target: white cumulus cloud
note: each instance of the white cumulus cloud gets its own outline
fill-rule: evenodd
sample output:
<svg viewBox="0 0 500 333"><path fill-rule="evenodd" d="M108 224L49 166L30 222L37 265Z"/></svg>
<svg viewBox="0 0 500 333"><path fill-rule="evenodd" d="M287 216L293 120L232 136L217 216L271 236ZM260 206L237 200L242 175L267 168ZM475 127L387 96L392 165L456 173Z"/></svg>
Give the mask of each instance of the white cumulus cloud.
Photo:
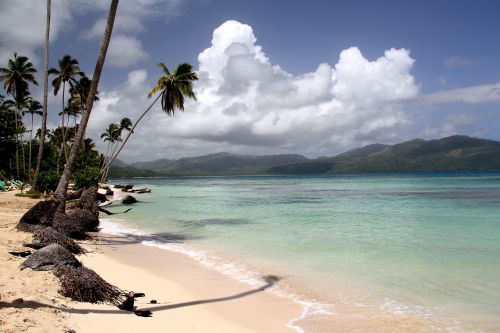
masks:
<svg viewBox="0 0 500 333"><path fill-rule="evenodd" d="M125 67L136 64L141 61L148 59L149 56L143 49L141 41L134 37L122 35L119 34L112 37L109 47L106 60L109 65L119 67Z"/></svg>
<svg viewBox="0 0 500 333"><path fill-rule="evenodd" d="M186 113L179 112L173 117L168 117L156 106L138 128L130 145L123 153L122 158L130 160L161 157L175 157L219 151L228 151L244 153L302 153L311 156L330 155L346 148L376 141L392 141L398 136L394 133L408 124L408 115L401 110L400 101L416 97L420 89L411 73L414 61L407 49L390 49L377 59L371 60L364 57L359 48L353 47L342 51L336 64L320 63L315 71L298 75L292 75L270 60L259 45L251 27L236 21L228 21L214 30L211 46L201 52L198 58L200 79L195 86L198 101L186 101ZM123 110L127 110L133 121L149 102L145 97L153 82L139 84L132 92L129 82L100 100L104 104L107 98L117 100L114 106L109 104L104 112L115 112L117 122L123 116ZM97 126L103 130L109 123L102 123Z"/></svg>

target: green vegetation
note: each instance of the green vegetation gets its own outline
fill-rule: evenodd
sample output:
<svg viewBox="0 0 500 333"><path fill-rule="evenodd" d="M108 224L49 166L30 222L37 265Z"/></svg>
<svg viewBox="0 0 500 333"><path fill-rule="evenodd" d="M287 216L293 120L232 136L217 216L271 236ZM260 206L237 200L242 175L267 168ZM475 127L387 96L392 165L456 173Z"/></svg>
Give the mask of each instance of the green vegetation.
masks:
<svg viewBox="0 0 500 333"><path fill-rule="evenodd" d="M0 69L0 80L4 82L4 88L11 100L0 95L0 153L2 157L0 161L0 173L4 179L16 179L21 181L24 189L33 178L34 173L32 160L37 159L42 129L34 129L34 117L42 114L42 104L31 97L29 89L29 84L36 84L35 76L36 70L27 57L15 54L13 58L9 60L7 67ZM61 126L45 132L44 148L39 162L40 166L37 190L44 192L55 191L67 159L62 155L66 149L73 146L78 125L76 118L81 109L81 104L76 105L74 101L80 101L84 98L86 89L81 83L86 84L85 77L82 72L77 72L83 78L79 80L71 80L70 98L66 103L65 110L73 110L64 114L71 114L74 118L74 126L70 126L68 121L62 122ZM99 169L103 162L103 157L96 151L91 139L85 139L84 147L78 151L75 172L82 172L88 168L95 168ZM65 81L59 78L54 80L55 92L59 90L61 84L63 93L65 88ZM26 129L22 116L29 116L30 130ZM65 56L73 64L78 62L69 56ZM29 133L29 139L25 138L25 133ZM94 178L87 178L97 184ZM64 62L60 60L60 65Z"/></svg>
<svg viewBox="0 0 500 333"><path fill-rule="evenodd" d="M447 172L496 170L500 169L500 142L461 136L452 136L443 139L426 141L417 139L390 146L378 145L369 148L365 147L332 157L315 160L306 163L289 165L271 168L267 173L271 174L315 174L338 173L379 173L402 172L429 172L440 171Z"/></svg>
<svg viewBox="0 0 500 333"><path fill-rule="evenodd" d="M453 136L437 140L428 141L417 139L391 146L379 144L374 144L351 150L333 157L324 157L312 160L299 155L246 156L223 153L212 154L198 157L183 158L176 160L161 159L149 162L140 162L127 164L117 159L110 169L110 177L150 177L173 176L212 176L235 175L290 175L315 174L360 173L432 172L437 171L447 172L500 170L500 142L488 140L472 138L465 136Z"/></svg>

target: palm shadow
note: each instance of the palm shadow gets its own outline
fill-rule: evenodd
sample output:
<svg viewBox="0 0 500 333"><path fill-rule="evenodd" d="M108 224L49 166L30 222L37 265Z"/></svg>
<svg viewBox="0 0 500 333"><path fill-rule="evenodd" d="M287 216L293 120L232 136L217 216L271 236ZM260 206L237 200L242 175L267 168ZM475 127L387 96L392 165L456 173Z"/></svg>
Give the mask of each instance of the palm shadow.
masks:
<svg viewBox="0 0 500 333"><path fill-rule="evenodd" d="M220 302L225 302L242 298L261 292L275 285L280 279L279 277L273 275L263 276L265 283L263 286L243 292L232 295L216 298L198 300L180 303L156 306L141 308L139 310L148 310L155 312L168 310L185 307ZM56 306L32 300L15 300L10 302L0 301L0 308L28 308L32 309L45 308L49 308L69 313L80 314L88 314L92 313L99 314L133 314L133 312L118 310L85 309L73 309L62 306Z"/></svg>

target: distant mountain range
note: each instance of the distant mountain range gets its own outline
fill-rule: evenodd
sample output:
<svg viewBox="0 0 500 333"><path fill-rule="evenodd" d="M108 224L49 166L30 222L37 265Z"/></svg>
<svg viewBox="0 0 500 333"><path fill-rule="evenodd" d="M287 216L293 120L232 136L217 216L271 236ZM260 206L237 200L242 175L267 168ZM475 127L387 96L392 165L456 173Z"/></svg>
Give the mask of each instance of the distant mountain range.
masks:
<svg viewBox="0 0 500 333"><path fill-rule="evenodd" d="M181 158L176 160L162 159L149 162L139 162L128 164L118 160L114 162L110 170L110 177L126 177L193 176L248 175L334 174L339 173L378 173L401 172L464 171L500 170L500 142L463 136L451 136L436 140L428 140L416 139L393 145L374 144L351 150L335 156L310 159L300 155L284 155L248 156L225 153L219 153L196 157Z"/></svg>

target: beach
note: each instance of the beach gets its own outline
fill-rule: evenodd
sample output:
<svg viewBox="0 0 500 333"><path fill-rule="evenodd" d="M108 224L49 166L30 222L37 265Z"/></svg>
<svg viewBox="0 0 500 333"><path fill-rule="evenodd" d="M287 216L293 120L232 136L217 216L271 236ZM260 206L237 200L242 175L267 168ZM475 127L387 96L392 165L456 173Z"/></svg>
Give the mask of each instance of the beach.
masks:
<svg viewBox="0 0 500 333"><path fill-rule="evenodd" d="M122 311L113 306L74 302L57 294L58 282L51 272L38 272L28 269L21 271L17 268L24 259L9 255L8 251L27 250L21 245L31 240L30 234L17 231L15 227L21 215L37 201L32 199L15 197L15 192L0 193L0 205L3 214L0 223L0 258L1 262L0 287L0 331L5 332L64 332L71 330L78 332L185 332L189 331L212 332L291 332L295 330L289 322L301 316L303 308L289 299L238 281L201 265L189 257L140 244L132 239L114 235L94 234L95 239L83 243L90 253L77 257L84 265L94 270L109 282L123 289L146 295L136 300L136 307L143 309L150 309L154 315L148 318L140 317L131 312ZM152 300L156 300L158 304L147 304ZM267 286L263 280L262 286Z"/></svg>

